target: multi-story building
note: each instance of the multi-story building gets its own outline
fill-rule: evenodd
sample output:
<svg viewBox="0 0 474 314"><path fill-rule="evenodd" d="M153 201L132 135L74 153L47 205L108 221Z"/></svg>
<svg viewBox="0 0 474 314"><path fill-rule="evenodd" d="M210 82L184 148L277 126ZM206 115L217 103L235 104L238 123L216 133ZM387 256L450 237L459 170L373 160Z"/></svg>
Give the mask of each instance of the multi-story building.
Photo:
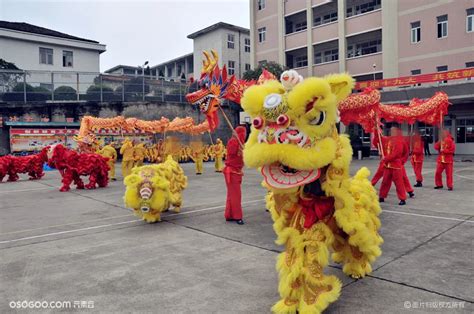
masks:
<svg viewBox="0 0 474 314"><path fill-rule="evenodd" d="M304 76L319 76L336 72L349 72L358 81L393 78L462 69L474 67L474 1L470 0L250 0L251 42L252 49L251 62L253 66L269 61L274 61L294 69ZM397 94L392 91L390 98L394 95L424 98L438 90L446 90L453 104L445 121L445 126L449 127L458 144L458 152L467 153L474 153L474 97L467 90L474 88L474 84L464 81L454 81L456 86L442 82L418 87L404 88L404 93ZM391 103L406 102L408 99L392 99Z"/></svg>
<svg viewBox="0 0 474 314"><path fill-rule="evenodd" d="M186 37L193 39L194 73L199 74L201 70L203 57L202 52L205 50L215 49L219 56L219 61L218 65L222 68L225 63L229 74L235 74L239 79L246 70L250 69L250 55L251 57L250 33L249 29L222 22L219 22L189 35Z"/></svg>
<svg viewBox="0 0 474 314"><path fill-rule="evenodd" d="M251 0L251 19L252 65L267 61L275 61L295 69L304 76L323 75L328 73L346 71L355 76L357 80L369 80L375 78L386 78L413 75L471 67L474 61L474 2L466 0L457 1L451 0L328 0Z"/></svg>
<svg viewBox="0 0 474 314"><path fill-rule="evenodd" d="M73 36L30 24L4 21L0 21L0 58L13 63L19 68L29 70L59 71L70 72L100 72L100 54L106 51L105 46L96 41Z"/></svg>
<svg viewBox="0 0 474 314"><path fill-rule="evenodd" d="M27 81L34 86L40 86L51 90L60 85L65 85L74 88L78 86L76 73L100 73L100 54L106 51L105 45L93 40L76 37L53 30L25 23L0 21L0 58L15 64L18 68L28 71ZM86 89L92 82L94 75L88 79L85 75L79 89Z"/></svg>

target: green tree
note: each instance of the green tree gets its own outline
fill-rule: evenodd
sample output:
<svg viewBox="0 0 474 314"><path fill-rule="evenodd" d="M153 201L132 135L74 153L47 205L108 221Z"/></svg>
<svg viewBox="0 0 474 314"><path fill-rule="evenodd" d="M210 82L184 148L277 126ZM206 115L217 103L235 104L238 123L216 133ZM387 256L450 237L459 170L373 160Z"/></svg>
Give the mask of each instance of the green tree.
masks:
<svg viewBox="0 0 474 314"><path fill-rule="evenodd" d="M275 62L268 62L266 63L260 64L257 68L248 70L243 74L243 79L248 80L258 80L258 79L262 73L263 69L265 69L276 76L279 79L281 75L287 68L286 68L279 64Z"/></svg>

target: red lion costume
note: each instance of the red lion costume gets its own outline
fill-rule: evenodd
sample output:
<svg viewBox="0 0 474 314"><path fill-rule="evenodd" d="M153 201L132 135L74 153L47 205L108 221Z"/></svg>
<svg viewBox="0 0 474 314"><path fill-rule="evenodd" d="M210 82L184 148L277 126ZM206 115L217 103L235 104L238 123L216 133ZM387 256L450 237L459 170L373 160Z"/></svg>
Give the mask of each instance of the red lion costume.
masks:
<svg viewBox="0 0 474 314"><path fill-rule="evenodd" d="M82 153L78 153L72 150L70 150L59 144L58 145L52 146L49 152L49 165L59 170L62 177L62 186L60 189L61 192L69 191L72 181L76 185L77 189L95 189L97 184L100 187L106 187L109 181L108 174L109 167L107 163L108 159L97 154ZM85 186L80 176L89 176L89 183Z"/></svg>
<svg viewBox="0 0 474 314"><path fill-rule="evenodd" d="M35 180L39 179L44 176L43 164L48 161L47 153L50 147L44 147L39 154L24 156L15 156L9 155L0 157L0 183L7 174L9 175L8 181L17 181L19 178L18 174L23 173L28 173L30 180Z"/></svg>

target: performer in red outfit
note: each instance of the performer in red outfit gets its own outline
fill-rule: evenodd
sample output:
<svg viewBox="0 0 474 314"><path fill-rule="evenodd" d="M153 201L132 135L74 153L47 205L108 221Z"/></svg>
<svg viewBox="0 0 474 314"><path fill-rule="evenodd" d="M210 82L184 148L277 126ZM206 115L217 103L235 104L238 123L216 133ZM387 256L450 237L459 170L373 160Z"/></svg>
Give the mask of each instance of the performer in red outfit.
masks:
<svg viewBox="0 0 474 314"><path fill-rule="evenodd" d="M456 148L455 143L449 131L448 130L444 130L439 141L435 143L434 148L439 151L437 162L437 166L435 174L435 189L439 189L443 188L442 173L445 169L446 173L446 178L448 190L453 190L453 156Z"/></svg>
<svg viewBox="0 0 474 314"><path fill-rule="evenodd" d="M403 180L403 174L402 170L403 164L403 139L401 136L397 136L398 132L397 128L391 128L391 135L388 140L387 147L387 151L383 161L385 165L384 174L379 194L379 201L384 203L384 200L387 196L393 182L395 185L398 197L400 200L399 205L406 205L406 192Z"/></svg>
<svg viewBox="0 0 474 314"><path fill-rule="evenodd" d="M403 136L401 132L401 130L399 130L399 135L403 142L403 148L402 167L403 181L405 188L406 191L410 197L411 198L415 196L413 187L412 187L407 175L405 167L406 162L408 161L409 155L409 142L403 138Z"/></svg>
<svg viewBox="0 0 474 314"><path fill-rule="evenodd" d="M422 173L423 164L424 156L424 144L422 139L419 133L417 131L413 137L413 146L412 151L411 162L416 178L416 183L413 187L422 187L423 178Z"/></svg>
<svg viewBox="0 0 474 314"><path fill-rule="evenodd" d="M380 149L380 143L378 139L378 134L375 134L372 141L373 145L379 147L379 151L381 149L383 150L383 154L380 153L381 157L378 168L371 181L372 185L375 186L382 177L384 172L385 166L383 162L382 156L386 155L386 150L388 138L385 136L381 136L382 147Z"/></svg>
<svg viewBox="0 0 474 314"><path fill-rule="evenodd" d="M246 131L245 127L240 126L235 129L238 139L234 136L227 142L227 152L224 171L223 171L227 188L227 197L225 213L225 219L228 221L235 221L240 225L244 224L242 218L243 216L241 202L241 186L243 174L242 170L244 165L243 158L242 148L240 143L244 144L246 136Z"/></svg>

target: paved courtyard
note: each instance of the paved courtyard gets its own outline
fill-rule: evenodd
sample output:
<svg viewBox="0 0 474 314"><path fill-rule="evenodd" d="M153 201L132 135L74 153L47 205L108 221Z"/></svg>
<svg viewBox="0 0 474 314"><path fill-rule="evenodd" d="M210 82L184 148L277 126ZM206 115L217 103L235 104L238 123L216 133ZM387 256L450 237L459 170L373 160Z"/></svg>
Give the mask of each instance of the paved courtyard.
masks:
<svg viewBox="0 0 474 314"><path fill-rule="evenodd" d="M88 301L92 311L113 312L198 313L269 313L271 307L278 299L275 259L282 248L273 243L275 238L269 213L265 211L264 190L260 185L261 176L253 170L246 170L243 187L244 227L227 222L223 218L225 187L222 175L212 172L212 163L206 163L204 176L194 176L193 164L183 165L190 183L184 194L184 207L181 213L165 213L162 223L148 224L136 219L123 204L124 187L119 179L105 189L59 192L60 179L57 171L49 171L41 181L28 181L24 176L20 182L0 184L0 313L12 312L10 301ZM327 271L340 277L344 285L340 299L328 308L327 313L415 313L419 312L470 313L474 312L474 163L458 162L455 166L455 191L433 190L435 160L433 156L424 164L425 186L415 190L416 198L408 200L407 206L399 206L393 189L383 205L381 233L385 240L383 254L375 263L373 273L362 280L353 280L345 276L337 265L331 264ZM374 171L379 160L353 161L352 171L364 165ZM413 182L412 169L409 165L408 172Z"/></svg>

